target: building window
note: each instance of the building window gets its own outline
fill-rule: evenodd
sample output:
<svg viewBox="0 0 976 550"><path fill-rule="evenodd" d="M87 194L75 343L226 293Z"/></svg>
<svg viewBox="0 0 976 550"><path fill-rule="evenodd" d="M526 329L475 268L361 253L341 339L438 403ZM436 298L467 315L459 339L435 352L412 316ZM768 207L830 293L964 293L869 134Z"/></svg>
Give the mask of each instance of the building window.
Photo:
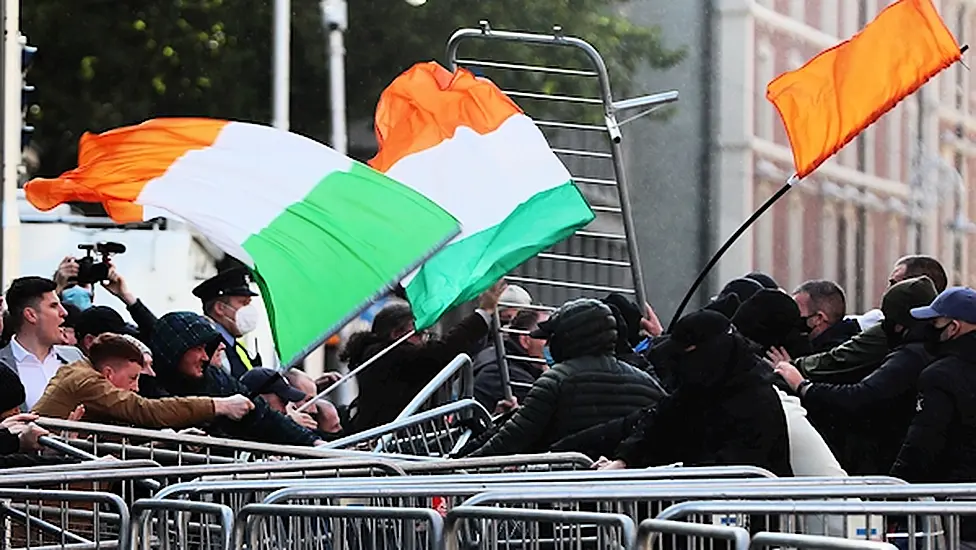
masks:
<svg viewBox="0 0 976 550"><path fill-rule="evenodd" d="M839 222L837 214L836 203L828 198L824 202L822 229L822 251L823 263L822 270L824 278L839 281L843 281L839 276L840 271L838 259L842 255L838 237L841 233L838 229Z"/></svg>
<svg viewBox="0 0 976 550"><path fill-rule="evenodd" d="M795 192L789 199L788 206L788 234L787 238L788 246L789 287L795 287L802 283L804 263L804 248L805 222L803 210L804 194Z"/></svg>
<svg viewBox="0 0 976 550"><path fill-rule="evenodd" d="M775 229L774 228L774 217L776 213L775 208L769 211L756 222L756 264L758 269L765 272L772 272L774 262L773 258L775 245L774 240ZM756 195L757 203L760 201L766 201L772 194L772 188L770 183L766 181L760 181L756 190Z"/></svg>
<svg viewBox="0 0 976 550"><path fill-rule="evenodd" d="M761 39L757 46L757 61L756 65L757 89L763 89L774 77L774 58L772 48L768 40ZM756 135L762 139L772 141L774 137L774 109L771 103L757 93L757 101L756 112L757 122Z"/></svg>

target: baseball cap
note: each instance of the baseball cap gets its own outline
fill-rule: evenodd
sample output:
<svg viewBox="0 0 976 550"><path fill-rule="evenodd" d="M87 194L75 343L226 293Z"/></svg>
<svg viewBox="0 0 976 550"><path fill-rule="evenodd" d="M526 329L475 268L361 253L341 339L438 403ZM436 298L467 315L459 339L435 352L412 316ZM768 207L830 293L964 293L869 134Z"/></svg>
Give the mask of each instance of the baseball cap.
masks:
<svg viewBox="0 0 976 550"><path fill-rule="evenodd" d="M966 287L950 287L938 295L929 306L911 309L911 314L913 318L920 320L927 320L944 317L976 325L976 290Z"/></svg>
<svg viewBox="0 0 976 550"><path fill-rule="evenodd" d="M699 345L724 334L731 334L733 327L731 321L724 315L715 311L702 309L686 315L677 321L667 337L655 349L664 354L674 354L682 352L689 347Z"/></svg>
<svg viewBox="0 0 976 550"><path fill-rule="evenodd" d="M290 403L300 402L307 397L305 393L290 385L281 373L271 368L253 368L242 376L240 381L250 392L254 396L265 394L275 394L285 402Z"/></svg>
<svg viewBox="0 0 976 550"><path fill-rule="evenodd" d="M517 285L508 285L500 296L499 300L501 303L514 304L525 306L531 305L532 301L531 295L522 287Z"/></svg>

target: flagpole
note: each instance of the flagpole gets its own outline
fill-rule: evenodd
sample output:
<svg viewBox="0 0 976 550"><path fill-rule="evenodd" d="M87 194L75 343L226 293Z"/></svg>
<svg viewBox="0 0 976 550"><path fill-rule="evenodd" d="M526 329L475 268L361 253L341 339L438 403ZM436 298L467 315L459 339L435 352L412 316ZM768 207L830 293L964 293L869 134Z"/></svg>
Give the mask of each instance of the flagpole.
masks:
<svg viewBox="0 0 976 550"><path fill-rule="evenodd" d="M297 409L298 412L302 412L307 409L315 402L323 398L330 393L341 384L353 377L395 348L417 333L415 330L411 330L388 346L371 357L352 371L343 376L318 394L313 398Z"/></svg>
<svg viewBox="0 0 976 550"><path fill-rule="evenodd" d="M691 299L714 267L726 252L750 226L764 214L774 203L788 192L800 180L795 173L789 177L781 188L774 194L757 210L732 234L712 257L699 274L684 297L673 316L668 327L669 333L676 322L681 316Z"/></svg>

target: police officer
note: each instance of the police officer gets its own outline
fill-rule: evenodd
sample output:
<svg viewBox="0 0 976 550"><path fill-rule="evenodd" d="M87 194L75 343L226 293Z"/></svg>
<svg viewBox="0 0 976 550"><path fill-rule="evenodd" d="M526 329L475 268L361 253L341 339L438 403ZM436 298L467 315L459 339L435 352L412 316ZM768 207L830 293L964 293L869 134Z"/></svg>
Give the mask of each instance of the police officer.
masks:
<svg viewBox="0 0 976 550"><path fill-rule="evenodd" d="M222 367L236 380L253 368L262 366L260 355L256 353L251 356L241 339L246 334L256 330L260 314L256 306L251 303L253 297L258 296L250 287L251 279L249 271L242 267L224 271L201 283L193 290L193 294L202 301L204 314L211 320L222 337L225 345L225 350Z"/></svg>

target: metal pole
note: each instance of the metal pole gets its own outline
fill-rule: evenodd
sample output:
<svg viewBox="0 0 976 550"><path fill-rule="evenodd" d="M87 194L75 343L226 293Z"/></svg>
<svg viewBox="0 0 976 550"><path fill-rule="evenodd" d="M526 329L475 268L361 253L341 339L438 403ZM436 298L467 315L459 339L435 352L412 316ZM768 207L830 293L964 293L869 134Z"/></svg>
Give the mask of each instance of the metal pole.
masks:
<svg viewBox="0 0 976 550"><path fill-rule="evenodd" d="M785 181L783 186L743 223L739 227L725 242L707 263L691 286L676 310L667 328L669 333L698 289L704 281L711 270L718 262L724 254L751 225L757 220L778 200L788 192L799 180L795 174Z"/></svg>
<svg viewBox="0 0 976 550"><path fill-rule="evenodd" d="M23 154L21 144L22 117L21 113L22 105L21 91L23 87L22 60L22 50L26 40L21 35L19 25L19 0L3 0L3 24L4 36L3 40L2 107L3 114L2 147L2 211L2 247L0 259L2 263L2 281L4 289L19 273L19 252L20 248L19 213L17 193Z"/></svg>
<svg viewBox="0 0 976 550"><path fill-rule="evenodd" d="M291 23L291 0L275 0L274 7L274 28L273 37L274 41L273 56L273 124L276 129L288 130L290 123L290 49Z"/></svg>
<svg viewBox="0 0 976 550"><path fill-rule="evenodd" d="M511 401L513 396L510 380L510 374L507 362L504 345L504 339L499 315L497 311L492 318L492 331L494 339L496 356L496 360L498 364L500 379L503 391L503 395L506 400Z"/></svg>
<svg viewBox="0 0 976 550"><path fill-rule="evenodd" d="M330 84L331 126L332 133L331 148L345 155L348 149L347 139L345 74L344 61L345 52L344 43L344 33L347 28L348 22L347 2L343 0L323 0L322 7L325 27L329 34L329 62Z"/></svg>

